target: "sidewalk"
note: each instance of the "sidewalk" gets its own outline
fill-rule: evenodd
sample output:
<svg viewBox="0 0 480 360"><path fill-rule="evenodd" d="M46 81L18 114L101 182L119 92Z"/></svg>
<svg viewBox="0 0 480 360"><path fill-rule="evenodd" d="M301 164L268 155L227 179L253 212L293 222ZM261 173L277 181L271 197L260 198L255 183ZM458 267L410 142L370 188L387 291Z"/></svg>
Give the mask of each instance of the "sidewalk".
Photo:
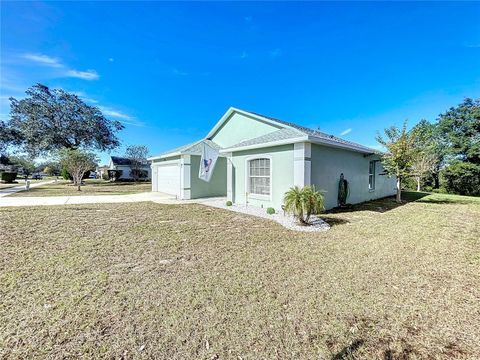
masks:
<svg viewBox="0 0 480 360"><path fill-rule="evenodd" d="M58 196L36 197L6 197L0 198L0 207L38 206L47 205L89 204L104 203L124 203L150 201L166 204L179 204L183 202L170 195L156 192L147 192L145 193L123 195L97 195L75 196Z"/></svg>
<svg viewBox="0 0 480 360"><path fill-rule="evenodd" d="M13 187L0 190L0 198L6 197L7 196L21 191L25 191L25 183L22 184L24 185L21 185ZM54 180L50 180L48 181L38 182L34 182L30 184L30 188L34 188L40 186L48 184L53 183L56 181Z"/></svg>

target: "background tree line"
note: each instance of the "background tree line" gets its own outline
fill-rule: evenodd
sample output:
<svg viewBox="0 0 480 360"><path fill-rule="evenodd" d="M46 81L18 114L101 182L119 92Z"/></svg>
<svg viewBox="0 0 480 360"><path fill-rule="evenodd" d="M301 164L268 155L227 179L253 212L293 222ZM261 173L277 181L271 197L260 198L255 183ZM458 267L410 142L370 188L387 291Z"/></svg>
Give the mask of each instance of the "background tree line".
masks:
<svg viewBox="0 0 480 360"><path fill-rule="evenodd" d="M377 134L377 141L388 150L383 157L383 163L387 173L397 176L397 201L400 201L400 191L402 187L411 189L442 192L474 196L480 196L480 99L473 99L467 98L460 104L451 108L441 115L432 123L422 119L409 132L405 122L402 128L392 127L385 129L384 135Z"/></svg>

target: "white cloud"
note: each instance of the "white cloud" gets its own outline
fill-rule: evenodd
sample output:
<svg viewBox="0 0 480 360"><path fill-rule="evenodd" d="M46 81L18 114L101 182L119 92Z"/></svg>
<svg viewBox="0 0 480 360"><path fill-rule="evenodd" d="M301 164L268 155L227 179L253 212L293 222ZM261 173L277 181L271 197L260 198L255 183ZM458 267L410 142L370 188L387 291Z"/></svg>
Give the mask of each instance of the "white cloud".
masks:
<svg viewBox="0 0 480 360"><path fill-rule="evenodd" d="M99 108L105 116L110 117L116 119L122 123L128 125L142 127L146 126L144 122L140 121L134 117L127 114L121 111L109 107L99 106Z"/></svg>
<svg viewBox="0 0 480 360"><path fill-rule="evenodd" d="M63 67L63 65L58 58L51 57L43 54L24 54L23 57L24 58L31 61L47 66L54 67L56 68Z"/></svg>
<svg viewBox="0 0 480 360"><path fill-rule="evenodd" d="M88 96L84 93L80 91L76 91L72 93L76 95L86 102L93 104L97 104L98 102L97 100L92 98Z"/></svg>
<svg viewBox="0 0 480 360"><path fill-rule="evenodd" d="M66 74L69 78L70 77L78 78L86 80L97 80L100 78L99 77L98 73L94 70L89 69L89 70L84 71L80 71L71 69L72 70L67 70Z"/></svg>
<svg viewBox="0 0 480 360"><path fill-rule="evenodd" d="M176 75L183 76L187 76L188 74L189 73L180 70L176 68L175 69L174 67L173 72Z"/></svg>
<svg viewBox="0 0 480 360"><path fill-rule="evenodd" d="M98 80L100 75L94 70L89 69L85 71L81 71L67 67L66 65L62 63L60 59L56 58L43 54L35 54L27 53L22 56L23 58L38 64L54 68L64 69L65 71L61 74L62 76L78 78L86 80Z"/></svg>
<svg viewBox="0 0 480 360"><path fill-rule="evenodd" d="M349 129L346 129L339 134L342 136L349 134L352 130L352 128L347 128Z"/></svg>
<svg viewBox="0 0 480 360"><path fill-rule="evenodd" d="M275 49L269 52L269 55L273 58L279 57L281 54L281 50L278 48Z"/></svg>
<svg viewBox="0 0 480 360"><path fill-rule="evenodd" d="M129 115L117 110L111 108L100 106L100 110L102 111L104 115L109 116L115 118L126 120L132 120L133 118Z"/></svg>

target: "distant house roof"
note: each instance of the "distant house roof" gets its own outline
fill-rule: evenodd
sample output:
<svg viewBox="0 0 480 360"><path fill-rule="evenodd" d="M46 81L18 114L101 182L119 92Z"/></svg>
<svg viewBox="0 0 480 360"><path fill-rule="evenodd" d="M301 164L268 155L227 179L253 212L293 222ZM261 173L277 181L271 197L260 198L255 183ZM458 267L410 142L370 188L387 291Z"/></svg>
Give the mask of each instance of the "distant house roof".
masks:
<svg viewBox="0 0 480 360"><path fill-rule="evenodd" d="M111 156L111 160L114 166L115 165L126 166L130 166L131 164L131 160L127 158L115 156ZM148 165L149 162L147 161L142 165Z"/></svg>

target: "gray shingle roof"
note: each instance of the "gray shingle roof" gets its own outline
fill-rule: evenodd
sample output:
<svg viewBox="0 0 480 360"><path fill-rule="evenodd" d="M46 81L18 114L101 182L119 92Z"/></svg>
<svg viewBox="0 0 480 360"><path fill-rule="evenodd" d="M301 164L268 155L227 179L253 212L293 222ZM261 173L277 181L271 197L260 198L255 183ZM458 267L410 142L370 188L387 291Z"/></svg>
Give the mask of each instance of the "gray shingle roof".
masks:
<svg viewBox="0 0 480 360"><path fill-rule="evenodd" d="M115 156L111 156L111 158L113 165L122 166L130 166L131 164L131 160L127 158ZM146 166L151 162L147 161L142 164Z"/></svg>
<svg viewBox="0 0 480 360"><path fill-rule="evenodd" d="M160 154L154 156L154 158L176 153L183 154L201 154L202 148L201 150L201 145L204 141L206 143L213 148L217 150L221 150L220 146L214 142L208 139L197 140L196 142L187 144L179 147Z"/></svg>
<svg viewBox="0 0 480 360"><path fill-rule="evenodd" d="M261 144L290 139L297 138L306 134L298 130L294 129L287 128L283 128L256 138L246 140L232 146L228 147L228 149L233 149L239 147L249 146Z"/></svg>
<svg viewBox="0 0 480 360"><path fill-rule="evenodd" d="M304 135L308 135L317 137L317 138L329 141L332 141L340 144L352 146L367 151L373 152L377 152L377 150L364 146L360 144L343 139L323 132L292 123L281 120L267 116L253 112L246 111L252 114L263 117L270 120L296 129ZM231 147L235 147L246 146L244 145L237 144ZM282 139L271 140L271 141L282 140ZM255 138L251 140L256 140Z"/></svg>
<svg viewBox="0 0 480 360"><path fill-rule="evenodd" d="M364 152L373 153L377 152L376 150L347 140L342 139L333 135L326 134L326 133L299 125L249 111L239 110L240 111L265 118L280 125L281 126L288 126L286 127L258 137L257 138L249 139L228 147L228 150L232 149L233 150L247 146L252 146L264 144L306 136L311 136L318 139L320 142L324 141L328 144L333 144L343 145ZM217 144L209 139L203 139L168 151L155 156L152 158L163 157L172 154L201 154L201 146L202 142L205 142L216 150L222 150L222 148Z"/></svg>
<svg viewBox="0 0 480 360"><path fill-rule="evenodd" d="M127 166L131 164L131 163L130 159L125 158L116 156L111 156L112 163L115 165L125 165Z"/></svg>

